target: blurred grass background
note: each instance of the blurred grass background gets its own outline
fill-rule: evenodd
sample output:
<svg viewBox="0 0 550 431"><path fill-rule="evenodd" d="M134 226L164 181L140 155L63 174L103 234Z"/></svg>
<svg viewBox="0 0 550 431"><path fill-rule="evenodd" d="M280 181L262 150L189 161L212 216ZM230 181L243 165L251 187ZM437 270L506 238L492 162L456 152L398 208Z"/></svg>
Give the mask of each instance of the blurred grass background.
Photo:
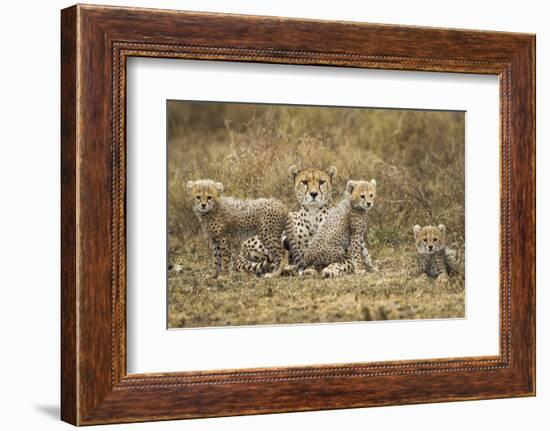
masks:
<svg viewBox="0 0 550 431"><path fill-rule="evenodd" d="M189 286L197 286L198 279L207 284L205 276L213 271L212 259L190 208L185 184L189 179L210 178L223 182L228 195L251 198L264 197L278 197L292 209L298 208L288 170L289 166L325 168L332 164L338 168L333 201L340 201L347 179L377 179L378 194L374 209L370 213L370 224L366 240L375 264L378 256L385 256L385 271L381 272L382 281L391 279L392 295L400 299L399 289L406 291L407 277L400 281L395 276L415 265L412 231L413 224L446 224L449 243L464 251L464 164L465 116L463 112L295 106L201 102L169 101L167 106L168 124L168 195L169 261L183 266L184 272L169 278L169 326L203 326L233 324L273 323L273 319L256 317L263 315L256 307L248 307L256 314L232 316L227 310L225 320L209 323L207 302L220 305L234 286L236 296L242 296L238 286L243 286L242 275L235 287L229 280L223 294L205 288L196 298L189 293ZM455 310L463 310L464 288L462 279L460 286L453 285L453 303L446 308L440 304L437 312L420 312L406 318L441 317L459 317ZM290 317L282 323L318 321L338 321L338 316L326 316L321 320L312 305L323 301L319 295L294 320ZM293 278L272 281L293 289L309 282ZM277 305L271 303L272 307L288 310L291 304L280 297ZM265 282L258 279L251 281L252 289ZM364 320L365 314L359 313L354 320ZM332 286L347 282L341 281L331 281ZM440 302L440 298L432 297L431 302ZM376 311L365 316L379 316ZM205 292L212 292L205 301Z"/></svg>

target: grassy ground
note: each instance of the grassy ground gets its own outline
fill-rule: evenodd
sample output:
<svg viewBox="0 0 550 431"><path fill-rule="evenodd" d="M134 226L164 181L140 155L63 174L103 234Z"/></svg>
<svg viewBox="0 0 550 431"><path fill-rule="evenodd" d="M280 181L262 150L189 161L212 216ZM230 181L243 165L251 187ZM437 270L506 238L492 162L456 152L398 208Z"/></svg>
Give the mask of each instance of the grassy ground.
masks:
<svg viewBox="0 0 550 431"><path fill-rule="evenodd" d="M381 271L363 276L351 275L333 279L323 279L319 277L283 277L276 279L262 279L241 273L235 273L225 280L211 280L212 266L205 267L202 259L211 260L203 246L196 244L180 251L174 261L183 265L183 272L169 274L169 328L237 325L278 324L408 319L450 318L464 316L464 284L461 278L452 278L448 283L440 284L424 277L415 277L412 272L415 262L412 247L404 250L387 246L371 250L374 261Z"/></svg>
<svg viewBox="0 0 550 431"><path fill-rule="evenodd" d="M446 286L412 277L409 272L415 267L412 229L413 225L446 224L449 244L463 252L465 240L464 217L464 112L329 108L186 102L168 102L168 187L169 263L183 265L182 273L169 273L169 327L184 327L400 319L464 317L464 281L456 279ZM287 278L268 280L237 274L224 281L208 279L214 266L194 215L184 184L189 180L208 178L223 182L227 195L246 198L277 197L294 211L297 205L288 171L290 165L321 168L336 165L338 173L334 187L334 202L340 201L348 179L377 179L376 205L370 212L366 241L373 260L381 269L380 273L363 276L349 276L334 280Z"/></svg>

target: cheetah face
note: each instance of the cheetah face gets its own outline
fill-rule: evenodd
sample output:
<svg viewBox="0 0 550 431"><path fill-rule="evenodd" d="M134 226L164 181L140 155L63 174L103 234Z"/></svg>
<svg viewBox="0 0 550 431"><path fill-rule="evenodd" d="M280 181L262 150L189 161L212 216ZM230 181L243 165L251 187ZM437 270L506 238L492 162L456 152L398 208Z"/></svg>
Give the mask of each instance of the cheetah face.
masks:
<svg viewBox="0 0 550 431"><path fill-rule="evenodd" d="M350 201L352 208L366 211L372 208L374 204L374 200L376 196L376 182L373 178L371 181L356 181L352 180L348 181L346 189L346 198Z"/></svg>
<svg viewBox="0 0 550 431"><path fill-rule="evenodd" d="M426 226L421 228L418 224L413 227L415 243L418 253L423 254L432 254L439 251L445 247L446 237L446 230L445 225L441 224L437 226Z"/></svg>
<svg viewBox="0 0 550 431"><path fill-rule="evenodd" d="M310 207L320 207L325 205L331 200L333 182L337 172L336 167L331 166L325 170L315 169L311 168L300 170L295 166L290 166L289 171L294 182L294 190L299 203L303 206Z"/></svg>
<svg viewBox="0 0 550 431"><path fill-rule="evenodd" d="M207 213L213 209L214 209L220 196L223 192L223 183L217 182L207 179L202 180L192 181L187 182L186 187L190 194L192 207L194 211L203 214Z"/></svg>

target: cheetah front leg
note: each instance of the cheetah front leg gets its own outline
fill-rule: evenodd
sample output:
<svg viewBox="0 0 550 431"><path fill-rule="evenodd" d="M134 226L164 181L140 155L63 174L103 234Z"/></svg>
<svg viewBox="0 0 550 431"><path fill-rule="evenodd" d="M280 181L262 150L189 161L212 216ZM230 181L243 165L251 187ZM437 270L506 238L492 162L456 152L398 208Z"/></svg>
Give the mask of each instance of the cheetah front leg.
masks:
<svg viewBox="0 0 550 431"><path fill-rule="evenodd" d="M371 271L378 272L379 270L378 268L373 265L364 240L362 240L361 243L361 253L362 261L364 266L367 271Z"/></svg>
<svg viewBox="0 0 550 431"><path fill-rule="evenodd" d="M306 262L307 238L310 234L308 228L302 225L299 220L299 216L292 212L286 219L284 231L284 242L285 246L289 251L291 264L287 271L295 275L305 269L307 265Z"/></svg>
<svg viewBox="0 0 550 431"><path fill-rule="evenodd" d="M362 235L352 235L350 239L350 249L349 247L351 261L355 273L362 274L366 272L366 268L363 260L363 255L362 244L363 242ZM368 258L368 252L367 255ZM369 260L370 263L370 257Z"/></svg>
<svg viewBox="0 0 550 431"><path fill-rule="evenodd" d="M423 254L418 254L416 258L417 262L417 265L409 270L408 274L412 277L419 279L424 279L429 277L430 271L430 257Z"/></svg>
<svg viewBox="0 0 550 431"><path fill-rule="evenodd" d="M229 271L231 263L231 244L228 238L220 238L222 239L212 240L211 245L215 260L215 272L212 278L218 278L222 275L226 275Z"/></svg>
<svg viewBox="0 0 550 431"><path fill-rule="evenodd" d="M211 239L210 242L210 248L212 253L214 257L215 265L215 269L214 274L210 277L213 278L217 278L220 274L222 270L222 262L220 246L219 241L215 240L216 239Z"/></svg>
<svg viewBox="0 0 550 431"><path fill-rule="evenodd" d="M449 278L444 258L441 256L434 256L432 264L432 272L436 277L436 283L443 283L447 282Z"/></svg>

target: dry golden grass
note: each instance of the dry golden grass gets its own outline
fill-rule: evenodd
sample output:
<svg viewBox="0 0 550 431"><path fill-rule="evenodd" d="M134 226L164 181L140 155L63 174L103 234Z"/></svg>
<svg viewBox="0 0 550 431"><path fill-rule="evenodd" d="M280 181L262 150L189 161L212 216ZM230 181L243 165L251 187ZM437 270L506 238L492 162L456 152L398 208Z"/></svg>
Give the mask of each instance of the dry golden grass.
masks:
<svg viewBox="0 0 550 431"><path fill-rule="evenodd" d="M317 277L284 277L277 279L262 279L242 273L232 274L228 280L210 279L211 267L205 272L204 261L210 259L204 247L198 244L180 252L176 260L184 265L184 272L170 274L168 304L169 324L170 328L211 326L303 323L409 319L452 318L464 316L464 289L463 280L455 278L445 284L439 284L424 277L416 277L406 270L414 265L412 248L403 253L386 246L383 250L372 249L381 272L363 276L351 275L333 279L324 279Z"/></svg>
<svg viewBox="0 0 550 431"><path fill-rule="evenodd" d="M443 223L448 227L448 242L464 251L464 114L455 112L295 107L258 105L169 102L169 189L169 262L183 265L183 272L169 275L169 327L183 327L375 320L464 317L464 280L456 279L445 285L413 277L410 272L415 266L412 233L412 225ZM329 280L289 277L267 280L237 273L225 281L208 279L213 270L213 262L191 211L184 184L188 179L211 178L223 182L228 195L252 198L266 196L278 197L294 210L297 206L287 171L291 164L323 168L334 164L339 170L333 199L340 200L347 179L377 179L378 197L370 216L370 225L366 240L374 263L380 267L380 273Z"/></svg>

